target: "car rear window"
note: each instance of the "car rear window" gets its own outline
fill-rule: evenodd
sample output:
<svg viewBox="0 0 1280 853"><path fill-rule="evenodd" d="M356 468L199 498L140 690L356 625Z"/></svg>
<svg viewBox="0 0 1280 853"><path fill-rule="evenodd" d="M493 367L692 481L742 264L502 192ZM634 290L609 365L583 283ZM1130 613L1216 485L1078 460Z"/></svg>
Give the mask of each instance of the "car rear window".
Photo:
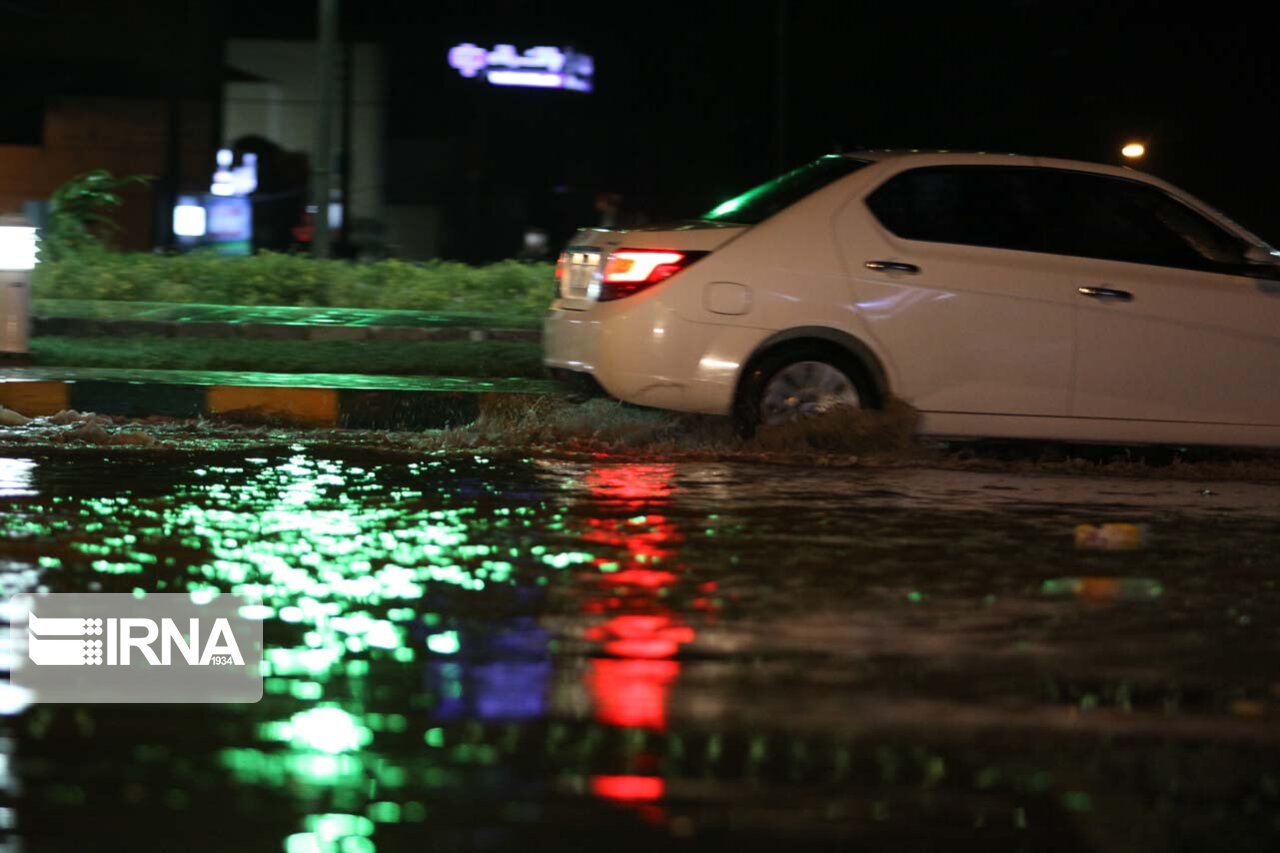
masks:
<svg viewBox="0 0 1280 853"><path fill-rule="evenodd" d="M706 220L754 225L831 183L867 165L868 161L859 160L837 155L828 155L784 174L724 202L699 218Z"/></svg>

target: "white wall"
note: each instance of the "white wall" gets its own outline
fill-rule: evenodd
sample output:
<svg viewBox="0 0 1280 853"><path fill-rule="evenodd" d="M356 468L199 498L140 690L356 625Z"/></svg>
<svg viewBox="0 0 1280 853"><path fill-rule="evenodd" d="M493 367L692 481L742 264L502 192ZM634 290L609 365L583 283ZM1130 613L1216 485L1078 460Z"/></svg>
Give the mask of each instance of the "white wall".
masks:
<svg viewBox="0 0 1280 853"><path fill-rule="evenodd" d="M251 134L262 135L290 151L303 151L314 158L315 112L318 93L317 47L314 42L255 39L233 39L226 43L226 65L261 78L266 82L226 83L223 95L223 144L229 146L234 139ZM381 48L375 44L353 44L351 148L351 217L383 219L384 74ZM339 44L335 69L335 107L332 131L332 149L336 158L341 146L342 109L341 88L341 59L346 53ZM334 191L339 187L335 159Z"/></svg>

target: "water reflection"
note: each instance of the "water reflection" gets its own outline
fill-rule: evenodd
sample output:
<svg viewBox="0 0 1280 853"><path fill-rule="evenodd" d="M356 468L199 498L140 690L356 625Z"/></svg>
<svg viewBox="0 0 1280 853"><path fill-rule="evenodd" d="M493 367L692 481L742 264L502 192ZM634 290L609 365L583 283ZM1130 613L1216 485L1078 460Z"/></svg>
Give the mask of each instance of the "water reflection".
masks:
<svg viewBox="0 0 1280 853"><path fill-rule="evenodd" d="M581 610L593 618L582 634L598 648L591 657L583 676L596 719L607 726L665 731L670 694L680 672L679 649L695 639L694 631L663 598L687 571L678 556L683 537L676 523L662 514L674 489L675 465L601 464L593 466L584 478L586 488L584 540L602 548L594 563L600 575L588 578ZM649 804L661 801L665 785L661 775L597 774L590 778L590 791L601 799L626 804ZM660 771L661 758L651 750L640 750L631 757L630 768L646 767L654 774ZM648 806L641 812L651 822L663 822L666 813Z"/></svg>
<svg viewBox="0 0 1280 853"><path fill-rule="evenodd" d="M30 459L19 459L0 457L0 498L9 498L30 496L36 494L32 488L32 474L36 463Z"/></svg>
<svg viewBox="0 0 1280 853"><path fill-rule="evenodd" d="M140 838L139 846L163 847L199 820L225 827L224 835L182 842L191 849L262 848L280 850L662 848L691 832L703 849L839 848L855 838L878 850L936 827L958 837L979 825L994 848L1069 849L1080 837L1178 803L1197 842L1209 837L1193 820L1226 808L1251 833L1262 833L1277 799L1267 721L1274 712L1273 637L1256 630L1275 609L1274 530L1238 520L1172 525L1141 552L1076 551L1073 518L1040 510L977 519L928 509L931 498L820 474L763 488L768 472L750 467L441 458L417 461L298 449L256 457L213 455L165 465L121 457L63 463L36 460L0 520L0 582L66 589L225 591L249 595L266 626L266 693L260 705L219 708L17 707L10 780L23 783L12 818L38 849L70 832ZM1230 573L1205 572L1221 562L1221 540L1238 548ZM1210 788L1238 791L1239 808L1214 799ZM1182 781L1175 797L1159 780L1173 773ZM1121 745L1105 740L1108 730L1135 736Z"/></svg>
<svg viewBox="0 0 1280 853"><path fill-rule="evenodd" d="M583 636L597 645L600 653L591 657L584 681L592 698L597 720L608 725L665 729L668 694L681 668L676 658L681 645L694 641L694 630L683 623L681 615L665 603L663 597L685 571L685 567L676 557L683 538L675 524L660 513L673 490L674 465L611 464L593 466L584 479L587 491L583 540L604 547L594 563L600 574L589 578L582 600L582 612L601 616L586 628Z"/></svg>
<svg viewBox="0 0 1280 853"><path fill-rule="evenodd" d="M443 722L471 719L490 721L514 721L539 719L545 715L552 670L548 632L538 626L532 617L520 616L507 624L468 631L460 642L469 652L456 661L443 654L427 660L423 685L426 695L437 698L429 714L432 720Z"/></svg>

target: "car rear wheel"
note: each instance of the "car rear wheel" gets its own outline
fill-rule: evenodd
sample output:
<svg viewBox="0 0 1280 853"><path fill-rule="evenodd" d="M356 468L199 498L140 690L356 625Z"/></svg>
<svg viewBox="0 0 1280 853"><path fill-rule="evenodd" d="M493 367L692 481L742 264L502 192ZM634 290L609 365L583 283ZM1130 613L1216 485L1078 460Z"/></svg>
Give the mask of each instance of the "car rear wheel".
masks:
<svg viewBox="0 0 1280 853"><path fill-rule="evenodd" d="M804 344L769 353L750 366L740 388L734 415L741 433L750 436L758 426L775 426L829 413L842 408L849 409L876 408L879 402L865 370L856 359L834 347Z"/></svg>

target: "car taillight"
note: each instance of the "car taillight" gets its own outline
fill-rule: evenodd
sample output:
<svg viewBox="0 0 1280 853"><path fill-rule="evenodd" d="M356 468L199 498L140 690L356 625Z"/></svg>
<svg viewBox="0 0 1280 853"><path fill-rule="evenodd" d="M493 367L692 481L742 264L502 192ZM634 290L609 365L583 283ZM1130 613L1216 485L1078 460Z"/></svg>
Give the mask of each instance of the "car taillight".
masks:
<svg viewBox="0 0 1280 853"><path fill-rule="evenodd" d="M568 262L568 252L561 252L557 259L555 266L554 279L554 297L559 298L562 294L562 287L566 266Z"/></svg>
<svg viewBox="0 0 1280 853"><path fill-rule="evenodd" d="M596 301L609 301L624 298L639 292L668 278L707 254L703 252L645 249L623 249L612 252L605 265Z"/></svg>

